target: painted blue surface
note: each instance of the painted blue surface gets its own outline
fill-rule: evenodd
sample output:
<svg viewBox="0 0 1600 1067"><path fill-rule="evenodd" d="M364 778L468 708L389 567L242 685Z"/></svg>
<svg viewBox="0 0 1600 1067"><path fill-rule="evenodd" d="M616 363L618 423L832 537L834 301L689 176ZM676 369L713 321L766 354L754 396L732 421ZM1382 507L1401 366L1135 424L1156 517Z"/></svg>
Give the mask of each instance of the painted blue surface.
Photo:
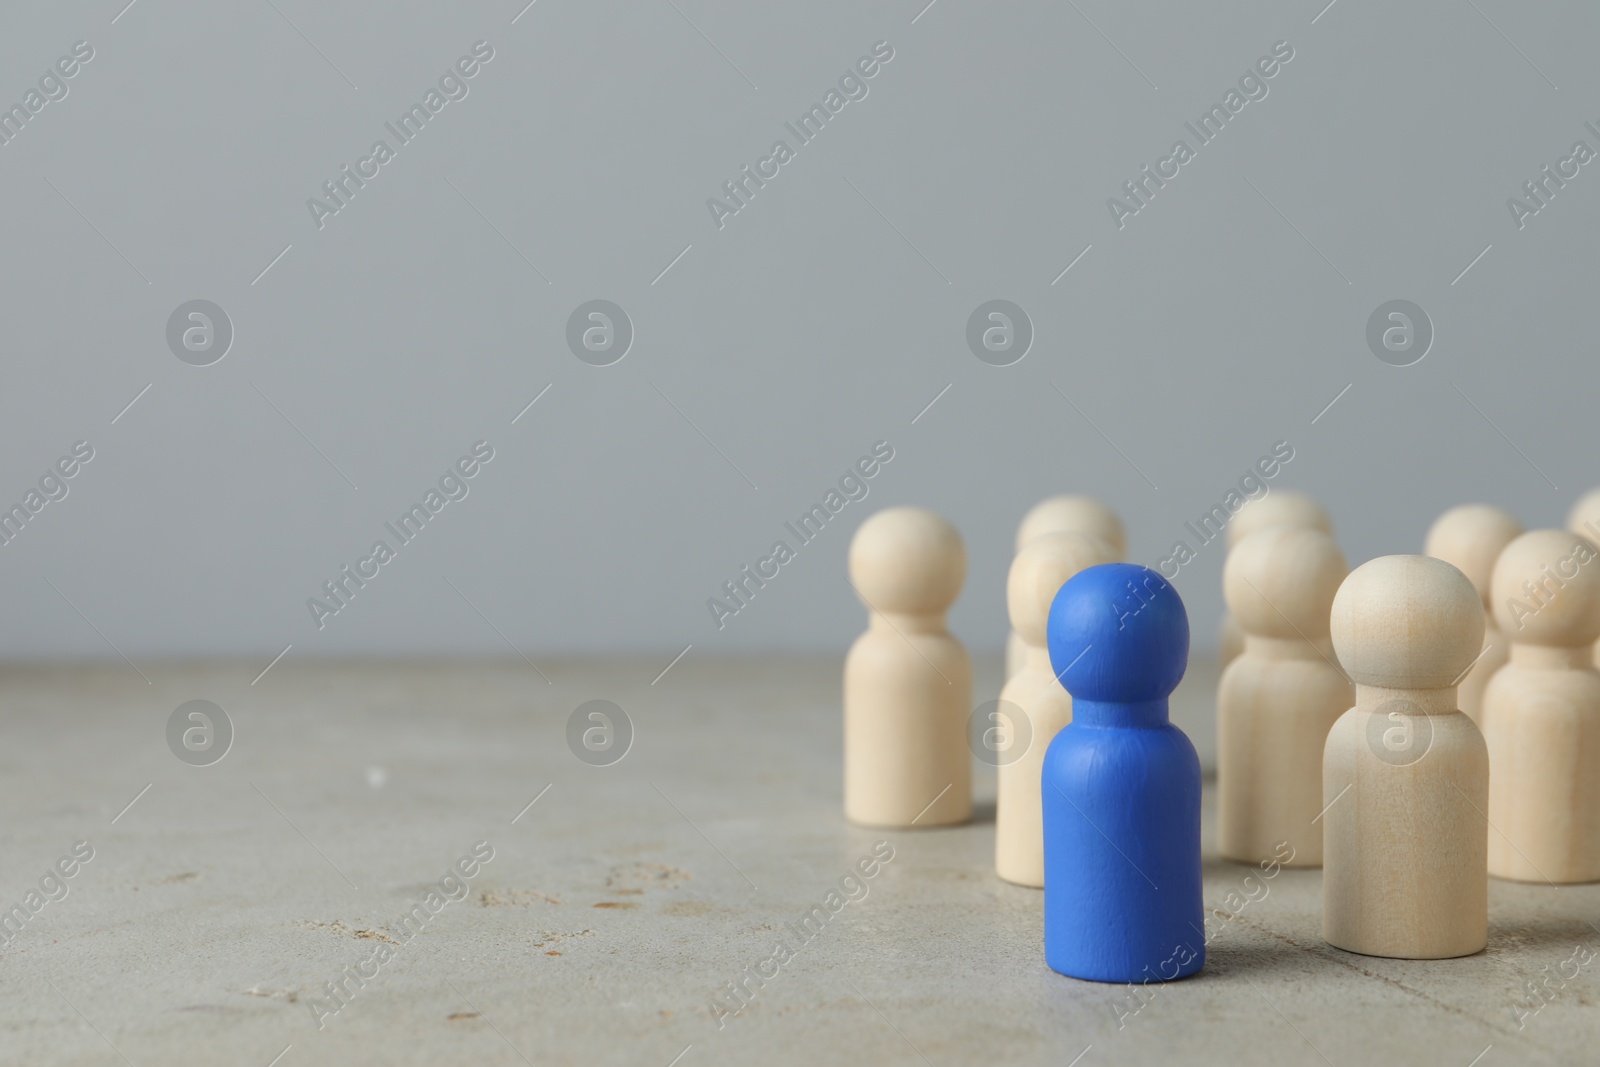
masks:
<svg viewBox="0 0 1600 1067"><path fill-rule="evenodd" d="M1168 697L1186 671L1190 632L1185 607L1171 584L1150 568L1118 562L1089 568L1066 582L1052 603L1047 630L1052 667L1073 697L1073 720L1049 745L1042 768L1045 869L1045 956L1051 969L1076 978L1117 983L1171 980L1195 973L1205 962L1200 847L1201 771L1193 743L1168 720Z"/></svg>

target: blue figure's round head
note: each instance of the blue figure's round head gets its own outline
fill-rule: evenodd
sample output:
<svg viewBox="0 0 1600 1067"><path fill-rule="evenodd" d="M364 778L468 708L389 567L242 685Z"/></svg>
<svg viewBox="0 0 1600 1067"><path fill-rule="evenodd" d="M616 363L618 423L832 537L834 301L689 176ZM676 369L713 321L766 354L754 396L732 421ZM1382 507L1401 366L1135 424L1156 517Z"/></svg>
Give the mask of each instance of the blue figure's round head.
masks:
<svg viewBox="0 0 1600 1067"><path fill-rule="evenodd" d="M1099 702L1136 703L1164 699L1174 690L1186 671L1189 643L1189 625L1184 605L1172 585L1153 569L1131 563L1110 563L1085 569L1066 582L1054 597L1048 618L1047 641L1052 667L1062 684L1076 699Z"/></svg>

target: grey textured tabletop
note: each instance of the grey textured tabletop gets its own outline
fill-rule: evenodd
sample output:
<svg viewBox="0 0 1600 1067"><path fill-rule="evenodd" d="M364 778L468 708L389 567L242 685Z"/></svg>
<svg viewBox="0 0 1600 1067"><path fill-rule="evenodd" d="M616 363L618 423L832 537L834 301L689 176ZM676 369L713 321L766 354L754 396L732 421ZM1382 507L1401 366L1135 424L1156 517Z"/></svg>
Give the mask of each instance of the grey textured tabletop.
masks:
<svg viewBox="0 0 1600 1067"><path fill-rule="evenodd" d="M127 668L11 669L0 675L0 907L22 909L0 951L0 1061L21 1064L277 1065L464 1061L485 1064L978 1063L1097 1065L1182 1062L1478 1065L1594 1062L1600 1031L1600 888L1490 884L1490 945L1480 955L1435 963L1372 958L1336 951L1320 939L1320 872L1283 870L1272 877L1216 858L1213 822L1213 671L1198 657L1173 706L1207 764L1204 891L1210 922L1207 966L1196 978L1139 992L1056 976L1042 962L1041 894L1000 882L993 873L993 771L979 768L977 820L958 829L876 832L847 825L841 816L840 662L828 659L716 661L688 656L652 685L663 663L627 660L543 665L548 683L522 663L279 665L253 686L257 664L144 669L149 685ZM564 740L573 708L599 697L625 708L636 732L629 755L609 767L580 763ZM232 720L232 749L211 766L185 766L167 747L168 716L189 699L213 700ZM998 690L998 664L979 658L978 696Z"/></svg>

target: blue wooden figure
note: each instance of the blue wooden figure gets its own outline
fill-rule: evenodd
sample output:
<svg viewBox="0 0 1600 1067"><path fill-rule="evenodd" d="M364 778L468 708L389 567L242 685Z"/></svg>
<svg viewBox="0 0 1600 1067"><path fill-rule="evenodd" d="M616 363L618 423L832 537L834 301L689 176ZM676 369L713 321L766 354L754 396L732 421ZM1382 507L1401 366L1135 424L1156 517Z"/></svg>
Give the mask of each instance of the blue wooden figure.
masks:
<svg viewBox="0 0 1600 1067"><path fill-rule="evenodd" d="M1090 567L1070 579L1053 598L1047 633L1051 665L1073 699L1072 721L1049 744L1042 770L1045 882L1045 957L1051 969L1074 978L1117 983L1172 980L1196 973L1205 962L1200 846L1201 775L1197 753L1185 734L1169 722L1168 697L1185 673L1190 631L1184 605L1170 583L1154 570L1125 562Z"/></svg>

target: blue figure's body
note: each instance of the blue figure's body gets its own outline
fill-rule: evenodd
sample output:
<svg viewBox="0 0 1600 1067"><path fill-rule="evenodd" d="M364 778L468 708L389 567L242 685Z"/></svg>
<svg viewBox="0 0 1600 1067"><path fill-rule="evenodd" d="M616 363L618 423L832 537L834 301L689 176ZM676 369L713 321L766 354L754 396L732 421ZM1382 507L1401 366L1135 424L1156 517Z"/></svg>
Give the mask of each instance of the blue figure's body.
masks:
<svg viewBox="0 0 1600 1067"><path fill-rule="evenodd" d="M1117 983L1171 980L1196 973L1205 961L1200 849L1201 774L1194 746L1168 719L1168 697L1185 672L1190 634L1185 609L1175 590L1155 570L1118 562L1089 568L1069 580L1054 598L1048 621L1048 646L1053 669L1073 698L1073 719L1049 744L1042 771L1045 878L1045 955L1051 969L1076 978Z"/></svg>

